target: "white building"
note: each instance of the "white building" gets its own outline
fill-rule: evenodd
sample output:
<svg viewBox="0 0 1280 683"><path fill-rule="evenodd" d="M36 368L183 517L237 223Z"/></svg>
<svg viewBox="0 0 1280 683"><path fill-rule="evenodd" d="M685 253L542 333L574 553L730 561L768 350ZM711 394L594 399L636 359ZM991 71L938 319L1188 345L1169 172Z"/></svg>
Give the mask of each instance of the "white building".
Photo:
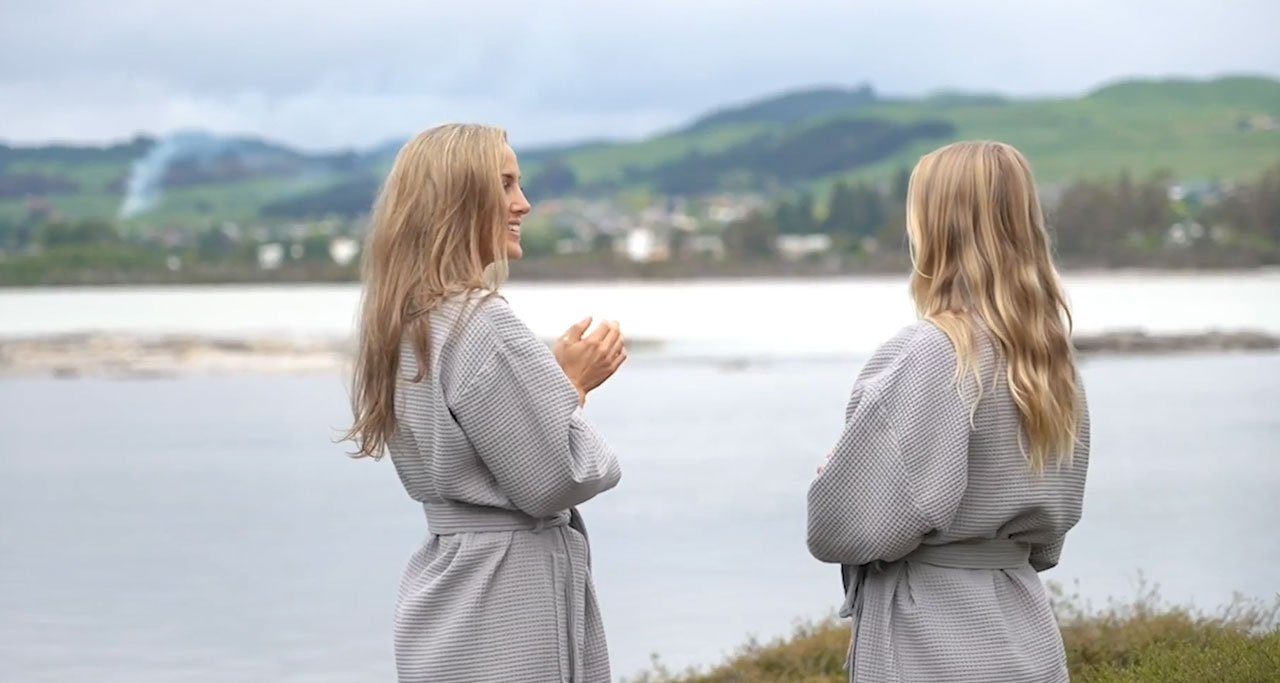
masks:
<svg viewBox="0 0 1280 683"><path fill-rule="evenodd" d="M653 261L664 255L660 253L665 251L661 246L654 231L649 228L636 228L629 231L626 235L624 243L624 251L630 260L640 262Z"/></svg>
<svg viewBox="0 0 1280 683"><path fill-rule="evenodd" d="M807 234L805 235L778 235L775 244L780 255L787 260L796 261L811 255L825 253L832 248L832 236L825 234Z"/></svg>
<svg viewBox="0 0 1280 683"><path fill-rule="evenodd" d="M331 240L329 244L329 253L332 260L340 266L346 266L350 264L358 254L360 250L359 244L355 240L348 238L342 237Z"/></svg>
<svg viewBox="0 0 1280 683"><path fill-rule="evenodd" d="M257 252L257 258L260 269L271 270L278 268L283 260L284 256L284 247L279 243L268 243L259 246Z"/></svg>

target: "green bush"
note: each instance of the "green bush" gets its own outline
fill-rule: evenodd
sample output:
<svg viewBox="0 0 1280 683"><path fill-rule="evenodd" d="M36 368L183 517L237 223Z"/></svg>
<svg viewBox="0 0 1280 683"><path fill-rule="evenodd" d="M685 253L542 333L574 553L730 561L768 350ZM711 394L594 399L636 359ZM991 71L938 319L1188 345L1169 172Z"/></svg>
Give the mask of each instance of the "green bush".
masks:
<svg viewBox="0 0 1280 683"><path fill-rule="evenodd" d="M1076 594L1067 595L1060 585L1049 583L1050 597L1062 631L1071 680L1086 683L1280 683L1280 596L1273 605L1237 597L1217 614L1205 614L1189 608L1163 604L1156 586L1141 581L1137 596L1128 603L1110 602L1105 609L1095 609ZM672 673L655 654L651 669L627 680L631 683L762 683L783 681L801 683L840 683L848 679L842 667L849 642L849 624L832 616L818 621L801 623L791 636L763 644L751 639L725 662L707 671L692 668L682 673Z"/></svg>
<svg viewBox="0 0 1280 683"><path fill-rule="evenodd" d="M1156 587L1142 580L1135 600L1126 604L1110 603L1106 609L1096 610L1079 598L1078 593L1067 597L1057 584L1048 585L1063 635L1072 680L1103 683L1147 681L1218 681L1228 683L1280 680L1280 600L1270 606L1236 596L1232 603L1215 614L1205 614L1187 607L1165 605Z"/></svg>
<svg viewBox="0 0 1280 683"><path fill-rule="evenodd" d="M1230 636L1217 636L1200 639L1196 642L1176 642L1151 645L1131 654L1128 665L1104 665L1088 667L1071 678L1084 683L1200 683L1210 681L1224 683L1274 683L1280 680L1280 633L1271 633L1254 637Z"/></svg>
<svg viewBox="0 0 1280 683"><path fill-rule="evenodd" d="M656 655L653 659L653 669L629 680L628 683L762 683L768 681L795 681L801 683L837 683L848 679L847 673L843 669L850 633L847 623L831 617L820 621L800 623L790 637L763 644L752 638L727 662L706 673L691 669L677 676L664 667Z"/></svg>

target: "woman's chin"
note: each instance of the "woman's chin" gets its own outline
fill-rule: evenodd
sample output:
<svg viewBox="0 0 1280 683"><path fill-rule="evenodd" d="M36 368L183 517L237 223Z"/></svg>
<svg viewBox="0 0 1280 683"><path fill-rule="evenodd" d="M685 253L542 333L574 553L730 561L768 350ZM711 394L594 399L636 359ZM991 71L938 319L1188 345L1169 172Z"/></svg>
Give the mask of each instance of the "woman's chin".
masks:
<svg viewBox="0 0 1280 683"><path fill-rule="evenodd" d="M521 245L518 243L508 242L506 250L506 254L507 260L512 261L521 259L523 255L523 251Z"/></svg>

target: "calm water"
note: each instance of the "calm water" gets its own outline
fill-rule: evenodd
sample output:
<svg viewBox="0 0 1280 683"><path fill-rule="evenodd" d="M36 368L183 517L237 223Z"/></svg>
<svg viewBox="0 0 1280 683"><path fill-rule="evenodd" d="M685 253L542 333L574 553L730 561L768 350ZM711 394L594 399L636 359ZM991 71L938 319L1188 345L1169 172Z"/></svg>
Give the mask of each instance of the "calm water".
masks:
<svg viewBox="0 0 1280 683"><path fill-rule="evenodd" d="M26 379L0 382L5 447L0 452L0 680L42 682L392 681L390 620L399 572L426 529L420 512L402 493L389 463L351 462L328 438L347 416L338 379L233 377L148 381ZM618 674L634 673L656 651L674 665L713 662L752 633L766 637L787 631L795 618L826 614L840 599L836 570L809 559L804 546L804 492L817 462L839 430L843 402L858 362L789 361L730 371L707 364L639 359L602 390L589 411L625 459L621 487L584 507L593 538L597 582ZM1095 360L1084 368L1093 406L1095 451L1083 523L1069 537L1063 565L1048 575L1098 599L1132 596L1139 569L1161 584L1167 598L1216 607L1237 591L1268 598L1280 590L1280 507L1280 355Z"/></svg>
<svg viewBox="0 0 1280 683"><path fill-rule="evenodd" d="M400 571L426 531L421 512L402 492L390 463L351 462L331 439L349 418L341 378L317 375L290 377L190 377L167 380L0 380L0 681L129 683L354 682L392 680L391 615ZM551 334L584 313L619 317L634 335L672 341L667 353L637 356L594 398L588 411L624 459L623 483L584 509L593 540L596 575L617 676L635 673L655 651L670 665L712 663L752 634L767 638L788 631L796 618L825 615L839 604L838 572L809 558L804 545L804 494L815 467L840 429L844 402L864 352L911 317L898 279L832 282L512 287L509 298L538 331ZM1160 584L1167 599L1215 608L1235 592L1268 599L1280 592L1280 504L1280 354L1093 359L1084 366L1094 417L1094 453L1083 522L1068 539L1063 565L1047 574L1098 601L1133 596L1139 571ZM0 336L90 329L241 333L346 334L358 295L354 288L0 291ZM1252 327L1280 331L1280 275L1200 277L1084 277L1068 280L1083 330L1141 326L1154 330ZM682 351L755 357L745 368L689 359Z"/></svg>

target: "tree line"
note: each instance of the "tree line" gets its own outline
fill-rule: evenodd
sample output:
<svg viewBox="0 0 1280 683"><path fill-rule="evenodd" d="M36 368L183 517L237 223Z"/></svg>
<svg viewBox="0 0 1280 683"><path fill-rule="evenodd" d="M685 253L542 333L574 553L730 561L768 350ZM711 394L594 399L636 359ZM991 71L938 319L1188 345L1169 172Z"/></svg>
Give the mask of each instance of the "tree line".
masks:
<svg viewBox="0 0 1280 683"><path fill-rule="evenodd" d="M1280 261L1280 164L1250 181L1226 184L1178 184L1163 172L1138 181L1125 172L1115 179L1078 181L1061 187L1047 188L1042 202L1057 254L1067 260L1107 264L1144 263L1176 252L1234 254L1239 264ZM814 192L802 192L728 226L725 236L726 247L734 258L759 261L776 258L778 235L829 234L836 250L849 254L905 250L905 203L909 174L904 168L889 183L837 182L830 188L821 207Z"/></svg>
<svg viewBox="0 0 1280 683"><path fill-rule="evenodd" d="M1180 265L1245 266L1280 263L1280 168L1279 164L1251 180L1227 184L1177 184L1161 173L1137 181L1126 173L1109 180L1092 179L1045 189L1046 223L1059 258L1073 265L1112 266L1139 265L1175 266ZM0 216L0 284L39 284L52 271L64 280L82 272L135 273L165 271L176 255L185 271L194 267L256 271L259 242L212 225L172 242L172 234L126 235L112 222L103 220L67 221L35 213L21 220ZM829 236L834 254L854 263L895 262L905 254L905 205L909 176L904 168L886 182L838 181L822 194L806 192L786 197L725 227L721 235L729 263L760 265L779 261L779 236L820 234ZM332 229L311 234L271 239L288 244L291 268L333 269L328 247ZM554 234L543 235L552 242L537 246L530 232L529 254L554 252ZM603 258L612 251L606 234L595 252ZM353 277L355 265L339 269ZM678 239L670 247L680 259Z"/></svg>

